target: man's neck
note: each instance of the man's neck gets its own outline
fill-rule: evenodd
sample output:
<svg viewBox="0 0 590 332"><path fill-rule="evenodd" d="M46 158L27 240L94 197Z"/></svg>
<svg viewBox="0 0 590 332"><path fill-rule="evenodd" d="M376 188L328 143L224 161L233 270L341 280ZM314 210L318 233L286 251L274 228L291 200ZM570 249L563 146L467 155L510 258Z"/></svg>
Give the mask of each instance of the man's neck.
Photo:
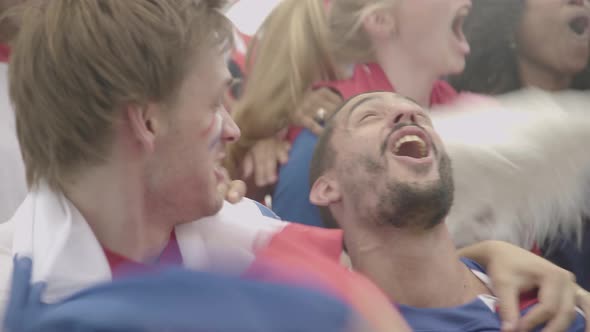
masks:
<svg viewBox="0 0 590 332"><path fill-rule="evenodd" d="M66 196L80 212L93 231L101 245L111 251L137 262L148 262L157 257L167 245L173 227L161 222L159 218L148 211L149 202L145 202L144 189L133 165L120 165L100 166L90 171L67 186L64 191Z"/></svg>
<svg viewBox="0 0 590 332"><path fill-rule="evenodd" d="M464 264L460 261L445 225L442 224L426 232L414 232L407 230L402 230L387 226L383 226L377 231L345 230L345 241L354 269L368 276L395 301L400 304L422 308L434 308L458 306L473 300L477 295L488 292L486 288Z"/></svg>
<svg viewBox="0 0 590 332"><path fill-rule="evenodd" d="M549 69L533 62L525 58L519 58L519 74L523 87L534 87L549 91L561 91L569 88L572 82L573 77L570 75L563 75Z"/></svg>
<svg viewBox="0 0 590 332"><path fill-rule="evenodd" d="M377 60L387 77L389 81L394 87L396 92L414 100L423 107L430 107L430 98L434 84L438 78L437 76L419 64L415 63L415 59L411 57L406 53L395 47L388 49L384 49L377 52Z"/></svg>

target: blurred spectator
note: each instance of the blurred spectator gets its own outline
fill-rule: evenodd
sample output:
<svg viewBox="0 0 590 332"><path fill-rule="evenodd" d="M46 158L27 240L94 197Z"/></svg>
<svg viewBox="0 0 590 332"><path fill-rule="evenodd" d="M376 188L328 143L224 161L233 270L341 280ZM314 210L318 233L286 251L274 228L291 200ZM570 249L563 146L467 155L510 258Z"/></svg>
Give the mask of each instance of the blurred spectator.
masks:
<svg viewBox="0 0 590 332"><path fill-rule="evenodd" d="M558 1L510 0L473 0L473 8L465 23L465 34L472 48L471 54L467 58L466 67L462 74L452 77L450 81L456 89L486 94L500 94L531 86L553 91L571 88L582 90L590 89L590 69L588 65L590 57L590 5L587 0Z"/></svg>
<svg viewBox="0 0 590 332"><path fill-rule="evenodd" d="M511 0L473 0L473 8L465 23L465 34L472 48L471 54L467 58L466 67L463 73L449 78L452 85L459 90L488 94L500 94L514 91L526 87L535 87L551 91L571 89L582 90L590 90L590 3L586 0L559 1ZM566 241L556 246L542 248L544 255L561 266L575 273L579 283L586 289L590 289L590 240L590 221L586 220L581 246L576 242Z"/></svg>
<svg viewBox="0 0 590 332"><path fill-rule="evenodd" d="M232 175L237 178L248 178L253 174L250 188L263 187L276 182L277 161L286 162L289 143L284 140L287 128L293 123L300 125L304 123L313 128L321 127L315 122L313 117L319 108L324 108L327 117L341 100L338 96L325 91L321 94L314 94L309 91L313 82L319 79L337 78L328 45L326 20L324 16L323 2L318 0L287 0L280 3L267 18L263 25L251 42L248 52L246 71L247 80L245 89L240 101L236 106L234 117L245 136L230 149L228 166ZM305 99L308 93L313 94ZM273 139L277 134L279 139Z"/></svg>

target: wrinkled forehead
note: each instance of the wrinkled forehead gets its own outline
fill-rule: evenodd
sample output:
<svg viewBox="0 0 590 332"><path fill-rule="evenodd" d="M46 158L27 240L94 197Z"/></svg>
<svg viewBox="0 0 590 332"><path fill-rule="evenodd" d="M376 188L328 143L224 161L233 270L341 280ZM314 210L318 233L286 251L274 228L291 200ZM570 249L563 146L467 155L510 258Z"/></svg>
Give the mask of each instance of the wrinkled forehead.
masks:
<svg viewBox="0 0 590 332"><path fill-rule="evenodd" d="M340 109L335 115L333 120L335 125L342 124L354 113L369 109L376 110L389 109L393 111L407 109L419 111L426 113L422 107L412 100L401 95L391 92L370 92L357 95L349 99L342 105Z"/></svg>

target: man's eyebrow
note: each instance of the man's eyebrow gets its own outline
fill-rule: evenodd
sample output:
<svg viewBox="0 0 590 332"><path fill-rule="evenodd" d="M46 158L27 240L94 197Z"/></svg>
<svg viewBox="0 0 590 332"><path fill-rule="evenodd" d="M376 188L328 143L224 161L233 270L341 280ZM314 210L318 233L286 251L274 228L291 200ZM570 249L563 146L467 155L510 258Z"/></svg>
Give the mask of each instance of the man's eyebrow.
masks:
<svg viewBox="0 0 590 332"><path fill-rule="evenodd" d="M366 96L353 104L349 110L348 112L347 119L350 118L350 117L354 110L358 108L361 105L371 100L377 99L380 97L376 96Z"/></svg>
<svg viewBox="0 0 590 332"><path fill-rule="evenodd" d="M411 102L421 107L422 107L417 101L412 98L405 96L400 96L405 99L406 99L406 100Z"/></svg>

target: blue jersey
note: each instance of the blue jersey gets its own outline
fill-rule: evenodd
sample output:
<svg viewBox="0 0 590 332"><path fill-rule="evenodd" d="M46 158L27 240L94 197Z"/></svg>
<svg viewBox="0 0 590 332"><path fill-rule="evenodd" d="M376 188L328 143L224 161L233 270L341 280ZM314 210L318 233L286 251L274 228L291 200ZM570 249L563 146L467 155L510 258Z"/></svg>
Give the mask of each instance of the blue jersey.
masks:
<svg viewBox="0 0 590 332"><path fill-rule="evenodd" d="M349 307L336 299L311 290L275 284L269 284L212 274L178 269L167 270L157 274L122 279L89 288L57 303L45 304L41 302L43 284L31 285L32 263L27 257L15 260L11 296L7 308L4 325L5 329L14 332L57 332L66 331L89 332L97 331L110 332L171 331L255 331L259 332L292 331L343 331L350 322L353 314Z"/></svg>
<svg viewBox="0 0 590 332"><path fill-rule="evenodd" d="M323 226L318 207L312 204L309 199L310 188L309 179L309 169L314 150L317 140L317 136L305 129L297 137L293 143L289 157L289 162L282 166L279 171L279 176L272 199L272 207L274 212L284 220L315 226Z"/></svg>
<svg viewBox="0 0 590 332"><path fill-rule="evenodd" d="M482 295L468 303L460 306L449 308L417 308L401 305L399 307L400 312L414 331L431 332L476 332L501 331L501 322L499 316L496 311L497 298L487 295ZM484 269L476 263L465 259L464 262L484 283L487 283ZM585 326L585 320L579 311L575 320L567 331L575 332L584 332ZM521 307L521 312L523 315L535 306L533 305ZM538 327L533 331L540 331L542 327Z"/></svg>

